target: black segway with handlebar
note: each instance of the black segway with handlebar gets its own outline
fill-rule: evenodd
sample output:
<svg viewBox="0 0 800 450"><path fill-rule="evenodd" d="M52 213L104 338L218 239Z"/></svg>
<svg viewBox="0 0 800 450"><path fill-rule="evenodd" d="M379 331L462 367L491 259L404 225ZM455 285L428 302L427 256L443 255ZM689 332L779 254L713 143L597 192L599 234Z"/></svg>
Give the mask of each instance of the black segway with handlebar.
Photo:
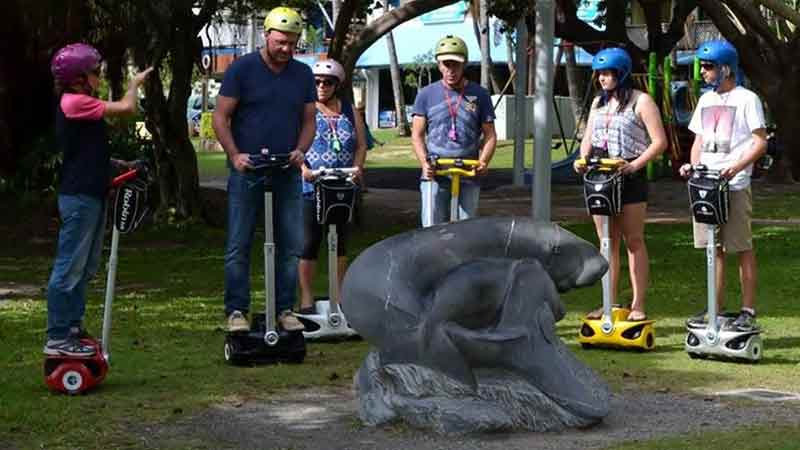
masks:
<svg viewBox="0 0 800 450"><path fill-rule="evenodd" d="M264 314L253 314L250 330L237 332L227 331L224 344L224 357L227 362L236 365L254 363L303 362L306 354L305 340L302 331L288 331L276 327L275 263L275 247L273 227L273 174L289 168L289 154L271 154L263 150L262 154L249 156L255 171L263 172L265 233L264 252L265 287L265 305Z"/></svg>

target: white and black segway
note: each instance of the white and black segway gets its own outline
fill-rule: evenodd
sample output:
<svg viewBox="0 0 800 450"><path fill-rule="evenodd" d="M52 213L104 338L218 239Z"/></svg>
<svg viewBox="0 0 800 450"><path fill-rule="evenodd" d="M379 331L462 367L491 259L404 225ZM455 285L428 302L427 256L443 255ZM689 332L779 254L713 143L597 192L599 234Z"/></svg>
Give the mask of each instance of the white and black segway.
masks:
<svg viewBox="0 0 800 450"><path fill-rule="evenodd" d="M339 286L338 259L338 227L351 222L356 196L357 186L352 176L358 171L355 167L327 169L323 167L311 172L315 178L314 197L317 223L328 226L327 242L328 246L328 298L315 298L314 306L315 314L294 314L305 326L304 336L308 339L341 339L356 336L357 332L350 327L342 310Z"/></svg>
<svg viewBox="0 0 800 450"><path fill-rule="evenodd" d="M688 181L690 204L695 221L707 225L706 259L707 271L707 318L706 323L687 321L687 335L685 341L685 348L691 359L713 357L751 362L758 362L762 356L761 328L745 331L741 331L732 326L735 316L718 314L716 284L716 231L719 225L726 224L728 217L728 209L729 193L727 180L722 177L719 171L709 169L703 165L697 165L692 168L692 173Z"/></svg>
<svg viewBox="0 0 800 450"><path fill-rule="evenodd" d="M249 156L254 169L264 173L264 204L265 232L264 255L265 283L265 314L253 314L250 331L234 332L227 331L224 346L224 357L227 362L237 365L254 363L303 362L306 354L305 340L302 331L288 331L276 327L275 263L275 248L273 228L273 174L289 167L289 154L271 154L263 150L261 155Z"/></svg>

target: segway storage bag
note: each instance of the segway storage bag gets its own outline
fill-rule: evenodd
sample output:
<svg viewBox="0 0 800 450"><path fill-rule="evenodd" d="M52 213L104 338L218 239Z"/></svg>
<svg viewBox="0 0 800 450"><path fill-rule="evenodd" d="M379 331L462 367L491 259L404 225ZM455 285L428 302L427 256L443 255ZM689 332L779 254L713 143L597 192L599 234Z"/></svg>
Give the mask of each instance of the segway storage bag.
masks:
<svg viewBox="0 0 800 450"><path fill-rule="evenodd" d="M316 181L314 194L316 209L316 219L319 224L326 225L341 225L350 222L356 197L356 192L357 186L353 181L336 177L322 177Z"/></svg>
<svg viewBox="0 0 800 450"><path fill-rule="evenodd" d="M584 195L587 209L590 215L614 216L622 212L622 199L623 177L620 172L603 171L595 169L590 169L584 176Z"/></svg>
<svg viewBox="0 0 800 450"><path fill-rule="evenodd" d="M709 175L701 173L696 173L687 181L690 200L690 205L694 218L696 222L714 225L721 225L726 223L728 219L729 197L729 188L727 180L716 175Z"/></svg>

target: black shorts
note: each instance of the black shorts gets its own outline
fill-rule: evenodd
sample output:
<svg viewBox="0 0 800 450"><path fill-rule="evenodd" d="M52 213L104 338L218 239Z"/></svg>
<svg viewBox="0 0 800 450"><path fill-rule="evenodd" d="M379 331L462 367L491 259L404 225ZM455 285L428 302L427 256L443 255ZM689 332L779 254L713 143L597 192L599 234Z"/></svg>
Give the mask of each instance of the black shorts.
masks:
<svg viewBox="0 0 800 450"><path fill-rule="evenodd" d="M648 183L646 175L646 170L644 168L634 173L630 174L624 176L623 186L621 198L623 205L644 202L648 202ZM608 154L603 148L593 147L591 151L591 156L596 157L607 158ZM626 159L629 163L636 158Z"/></svg>
<svg viewBox="0 0 800 450"><path fill-rule="evenodd" d="M645 169L624 176L623 188L621 197L623 205L636 203L647 202L648 200L648 183Z"/></svg>
<svg viewBox="0 0 800 450"><path fill-rule="evenodd" d="M319 224L316 218L316 206L313 199L305 198L303 202L304 240L303 249L300 258L307 260L317 260L320 248L323 238L327 241L327 227ZM349 225L346 224L337 226L337 256L346 256L346 244Z"/></svg>

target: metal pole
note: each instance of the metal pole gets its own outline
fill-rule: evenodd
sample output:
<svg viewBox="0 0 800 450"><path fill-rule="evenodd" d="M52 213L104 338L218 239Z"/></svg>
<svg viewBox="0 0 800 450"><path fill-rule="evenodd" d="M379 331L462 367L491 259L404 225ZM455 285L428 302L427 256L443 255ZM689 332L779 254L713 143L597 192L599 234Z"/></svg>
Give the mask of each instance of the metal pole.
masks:
<svg viewBox="0 0 800 450"><path fill-rule="evenodd" d="M520 18L517 24L516 31L516 69L514 105L515 123L514 141L513 186L524 186L524 161L527 118L526 110L527 54L527 44L528 40L527 31L527 27L524 18Z"/></svg>
<svg viewBox="0 0 800 450"><path fill-rule="evenodd" d="M551 125L551 100L553 93L553 79L554 4L554 0L536 0L536 33L535 37L536 57L536 67L534 109L534 177L532 185L532 207L534 220L540 222L551 222L551 143L552 138Z"/></svg>
<svg viewBox="0 0 800 450"><path fill-rule="evenodd" d="M115 291L116 274L118 261L118 249L120 233L115 225L113 228L111 248L110 252L106 285L105 299L103 315L102 338L101 342L102 344L103 356L110 365L110 334L112 319L112 308Z"/></svg>

